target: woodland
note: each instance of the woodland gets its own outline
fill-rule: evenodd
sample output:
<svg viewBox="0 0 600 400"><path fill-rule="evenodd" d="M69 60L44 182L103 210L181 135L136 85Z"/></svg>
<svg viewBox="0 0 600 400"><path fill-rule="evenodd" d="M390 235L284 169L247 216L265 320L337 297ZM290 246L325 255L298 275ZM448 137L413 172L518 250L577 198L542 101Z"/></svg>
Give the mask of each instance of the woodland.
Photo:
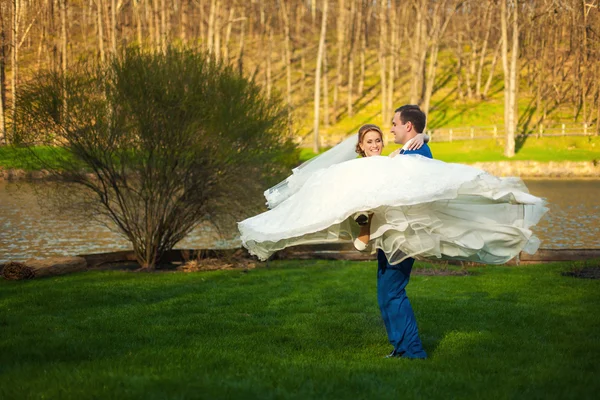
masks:
<svg viewBox="0 0 600 400"><path fill-rule="evenodd" d="M597 0L386 0L0 0L0 144L9 143L13 116L19 105L19 86L41 71L55 70L64 72L82 60L103 64L133 46L152 52L165 52L169 46L181 46L210 54L217 61L227 64L262 86L267 96L278 96L286 106L290 133L300 136L299 141L319 152L321 133L329 127L351 119L366 105L377 105L377 122L390 121L394 108L403 103L419 104L426 113L435 116L442 102L487 102L496 92L503 103L503 134L506 138L505 156L513 156L515 137L552 119L586 123L593 134L598 134L600 115L600 18Z"/></svg>

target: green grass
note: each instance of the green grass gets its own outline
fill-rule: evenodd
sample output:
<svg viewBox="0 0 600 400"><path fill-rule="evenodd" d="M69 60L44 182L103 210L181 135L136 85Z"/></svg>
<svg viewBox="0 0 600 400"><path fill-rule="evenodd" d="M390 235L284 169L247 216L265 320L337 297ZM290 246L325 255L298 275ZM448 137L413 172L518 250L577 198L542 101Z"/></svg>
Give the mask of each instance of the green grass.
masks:
<svg viewBox="0 0 600 400"><path fill-rule="evenodd" d="M58 156L62 157L66 156L66 152L57 147L49 147L39 146L34 148L35 156L29 149L10 146L0 146L0 168L9 169L19 169L27 171L33 171L42 169L43 163L39 161L41 159L49 161Z"/></svg>
<svg viewBox="0 0 600 400"><path fill-rule="evenodd" d="M536 266L475 268L470 276L412 276L408 290L429 360L382 359L390 349L376 305L375 262L287 261L247 272L227 271L185 274L161 273L91 272L24 282L0 281L0 399L52 398L57 399L116 398L162 399L191 398L221 399L242 398L278 399L477 398L595 398L600 388L599 374L600 282L560 276L573 265L569 263Z"/></svg>
<svg viewBox="0 0 600 400"><path fill-rule="evenodd" d="M504 147L504 141L486 140L472 140L452 142L432 142L431 147L434 157L449 162L458 162L462 163L524 160L544 162L557 161L585 161L600 160L600 137L575 137L528 138L517 152L513 158L508 158L503 155Z"/></svg>
<svg viewBox="0 0 600 400"><path fill-rule="evenodd" d="M504 147L504 140L467 140L448 142L439 142L433 141L430 145L434 158L449 162L456 162L463 163L526 160L543 162L558 161L589 161L600 160L600 137L592 136L585 137L577 136L570 137L556 137L528 138L513 158L508 158L503 155ZM310 148L302 148L300 152L300 160L305 161L316 155ZM387 155L400 146L390 142L384 149L382 154Z"/></svg>
<svg viewBox="0 0 600 400"><path fill-rule="evenodd" d="M503 155L504 145L503 140L468 140L449 142L432 142L431 147L434 157L443 161L464 163L521 160L525 160L545 162L554 161L587 161L600 160L600 137L593 136L583 137L572 136L574 137L549 137L537 138L533 137L526 140L513 158L509 159ZM11 169L37 170L42 168L37 160L25 149L0 146L0 168ZM311 148L300 148L300 160L305 161L315 156ZM41 157L48 158L54 153L49 149L39 147L35 149ZM384 149L383 154L387 155L399 146L390 142Z"/></svg>

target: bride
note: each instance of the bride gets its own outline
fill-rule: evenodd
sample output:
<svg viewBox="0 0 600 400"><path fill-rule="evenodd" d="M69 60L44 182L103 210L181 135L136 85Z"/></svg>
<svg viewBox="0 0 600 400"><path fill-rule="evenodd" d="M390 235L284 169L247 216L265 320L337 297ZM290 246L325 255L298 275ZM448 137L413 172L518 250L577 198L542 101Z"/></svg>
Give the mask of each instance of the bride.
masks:
<svg viewBox="0 0 600 400"><path fill-rule="evenodd" d="M380 156L383 145L381 129L374 125L366 125L359 129L358 139L353 135L335 147L293 170L293 175L264 193L270 210L238 223L242 244L253 254L264 260L277 251L294 245L334 242L354 242L357 248L364 247L370 251L382 250L391 264L397 264L409 257L470 261L492 264L503 264L523 251L533 254L541 243L531 230L547 210L543 200L528 193L527 188L519 178L498 178L478 169L465 165L444 162L416 155L394 157L398 152L392 153L390 157ZM424 139L421 134L399 151L420 147ZM354 218L361 214L368 216L367 231L361 229ZM356 152L363 156L356 159Z"/></svg>

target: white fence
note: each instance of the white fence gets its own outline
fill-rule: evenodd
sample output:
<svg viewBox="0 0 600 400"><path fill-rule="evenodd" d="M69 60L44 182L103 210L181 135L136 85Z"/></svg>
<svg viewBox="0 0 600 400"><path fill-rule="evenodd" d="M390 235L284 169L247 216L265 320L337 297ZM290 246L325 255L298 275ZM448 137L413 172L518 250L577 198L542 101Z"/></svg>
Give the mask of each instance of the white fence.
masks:
<svg viewBox="0 0 600 400"><path fill-rule="evenodd" d="M503 139L505 135L504 125L490 125L488 126L480 126L445 128L440 128L427 130L432 142L447 142L469 140L478 140ZM537 128L529 130L527 134L517 133L518 137L526 136L539 138L544 137L577 136L592 136L597 135L597 129L596 125L582 123L578 124L571 124L539 125ZM348 135L338 134L320 136L320 146L325 147L332 146L342 141ZM300 147L311 147L313 143L313 138L311 134L304 137L299 136L296 140ZM392 140L392 136L389 132L385 140ZM522 128L516 130L521 133Z"/></svg>

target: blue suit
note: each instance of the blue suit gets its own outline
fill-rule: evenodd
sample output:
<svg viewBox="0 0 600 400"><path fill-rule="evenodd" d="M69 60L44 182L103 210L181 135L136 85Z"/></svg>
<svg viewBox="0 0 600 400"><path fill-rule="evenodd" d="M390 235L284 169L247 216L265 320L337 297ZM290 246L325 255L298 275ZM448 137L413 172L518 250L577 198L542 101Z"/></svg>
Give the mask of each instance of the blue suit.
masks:
<svg viewBox="0 0 600 400"><path fill-rule="evenodd" d="M417 323L409 300L405 291L415 259L411 257L396 265L390 265L383 251L378 249L377 256L378 261L377 284L377 290L378 302L390 342L394 348L394 355L409 358L427 358L418 334ZM432 159L431 151L426 143L420 149L411 151L401 152L401 154L418 154Z"/></svg>

